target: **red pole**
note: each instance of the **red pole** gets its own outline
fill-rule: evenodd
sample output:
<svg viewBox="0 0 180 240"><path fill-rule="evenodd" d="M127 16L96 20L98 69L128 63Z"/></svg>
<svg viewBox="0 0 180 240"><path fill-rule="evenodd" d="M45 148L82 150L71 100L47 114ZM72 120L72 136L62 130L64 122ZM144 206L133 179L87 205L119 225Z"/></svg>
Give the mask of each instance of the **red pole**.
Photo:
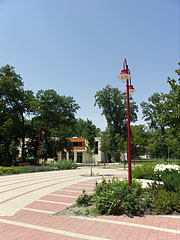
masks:
<svg viewBox="0 0 180 240"><path fill-rule="evenodd" d="M126 83L127 89L127 120L128 136L128 175L129 185L129 189L131 186L132 181L131 172L131 154L130 147L131 143L130 138L130 118L129 103L129 80L127 79L126 81L127 85Z"/></svg>
<svg viewBox="0 0 180 240"><path fill-rule="evenodd" d="M39 128L39 135L38 148L38 167L39 167L40 153L40 138L41 128Z"/></svg>
<svg viewBox="0 0 180 240"><path fill-rule="evenodd" d="M133 142L134 152L134 167L135 165L135 135L133 138Z"/></svg>

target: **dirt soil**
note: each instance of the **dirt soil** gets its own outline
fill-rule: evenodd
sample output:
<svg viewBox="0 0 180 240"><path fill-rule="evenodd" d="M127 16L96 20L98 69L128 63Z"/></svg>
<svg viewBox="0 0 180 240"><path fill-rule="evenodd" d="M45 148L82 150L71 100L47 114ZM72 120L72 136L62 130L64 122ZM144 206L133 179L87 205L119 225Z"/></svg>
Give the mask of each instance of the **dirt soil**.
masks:
<svg viewBox="0 0 180 240"><path fill-rule="evenodd" d="M75 204L71 206L54 214L54 216L61 216L59 215L64 216L96 216L100 215L95 212L91 212L92 209L95 208L94 205L91 205L87 207L79 207ZM141 217L147 215L158 215L155 211L151 210L152 211L148 210L145 212L139 212L139 214L135 215ZM180 213L176 212L174 212L171 214L168 215L176 215L174 216L180 215ZM133 217L135 216L129 215L129 217Z"/></svg>

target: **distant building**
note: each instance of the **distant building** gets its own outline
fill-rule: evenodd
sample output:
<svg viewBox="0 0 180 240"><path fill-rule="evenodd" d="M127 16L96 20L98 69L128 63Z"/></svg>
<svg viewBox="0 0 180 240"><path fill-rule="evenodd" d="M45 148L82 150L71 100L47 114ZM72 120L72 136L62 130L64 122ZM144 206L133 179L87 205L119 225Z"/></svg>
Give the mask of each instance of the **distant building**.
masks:
<svg viewBox="0 0 180 240"><path fill-rule="evenodd" d="M101 150L101 138L99 137L95 138L95 147L94 154L92 157L87 151L87 144L88 144L85 138L81 138L73 137L74 138L70 138L70 140L72 144L72 149L71 153L65 150L62 152L58 153L58 158L59 160L63 159L70 160L68 159L75 161L73 162L82 163L89 163L91 160L95 163L104 162L104 154Z"/></svg>
<svg viewBox="0 0 180 240"><path fill-rule="evenodd" d="M101 138L99 137L95 138L95 145L94 154L92 157L87 151L87 144L88 144L85 138L79 138L75 137L68 139L71 141L72 145L72 150L70 154L65 148L64 151L60 152L57 153L58 157L58 160L66 159L67 160L73 160L74 162L81 163L88 163L92 161L93 163L97 163L104 162L105 155L101 150ZM21 145L18 147L19 153L17 156L17 158L21 157ZM47 161L50 162L55 160L52 158L48 158ZM26 144L29 139L27 138L26 138L25 140ZM44 159L40 159L40 162L44 161L42 160Z"/></svg>

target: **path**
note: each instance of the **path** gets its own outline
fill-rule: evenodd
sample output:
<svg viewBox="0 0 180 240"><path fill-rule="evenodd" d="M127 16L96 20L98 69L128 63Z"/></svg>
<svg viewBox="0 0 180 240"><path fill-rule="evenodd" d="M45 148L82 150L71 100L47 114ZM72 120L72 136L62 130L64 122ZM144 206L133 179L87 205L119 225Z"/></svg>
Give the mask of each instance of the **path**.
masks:
<svg viewBox="0 0 180 240"><path fill-rule="evenodd" d="M162 239L176 240L180 239L180 217L166 216L151 216L130 218L125 216L104 216L98 217L66 216L52 216L52 214L73 204L84 188L89 192L91 192L97 179L102 180L99 176L91 178L82 176L84 174L89 173L89 169L83 167L82 169L63 171L47 172L4 176L0 177L0 240L77 240L83 239L96 240L132 240L164 240ZM96 169L92 170L106 177L118 176L122 178L126 177L126 172L115 169Z"/></svg>

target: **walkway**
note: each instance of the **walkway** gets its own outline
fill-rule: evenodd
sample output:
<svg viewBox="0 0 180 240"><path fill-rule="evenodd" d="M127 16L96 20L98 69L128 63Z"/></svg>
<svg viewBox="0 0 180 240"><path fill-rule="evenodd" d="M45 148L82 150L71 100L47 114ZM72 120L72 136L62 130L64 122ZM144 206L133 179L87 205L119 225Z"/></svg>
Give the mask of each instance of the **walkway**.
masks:
<svg viewBox="0 0 180 240"><path fill-rule="evenodd" d="M97 180L101 180L100 176L91 178L82 176L90 171L86 168L81 168L83 169L39 173L4 176L0 177L0 240L77 240L83 239L96 240L137 240L164 240L162 239L176 240L180 239L180 217L166 216L151 216L130 218L125 216L106 216L98 217L66 216L52 216L52 214L73 204L84 188L90 193L93 189L94 185ZM114 176L122 178L126 177L126 172L114 169L96 169L92 170L108 178Z"/></svg>

